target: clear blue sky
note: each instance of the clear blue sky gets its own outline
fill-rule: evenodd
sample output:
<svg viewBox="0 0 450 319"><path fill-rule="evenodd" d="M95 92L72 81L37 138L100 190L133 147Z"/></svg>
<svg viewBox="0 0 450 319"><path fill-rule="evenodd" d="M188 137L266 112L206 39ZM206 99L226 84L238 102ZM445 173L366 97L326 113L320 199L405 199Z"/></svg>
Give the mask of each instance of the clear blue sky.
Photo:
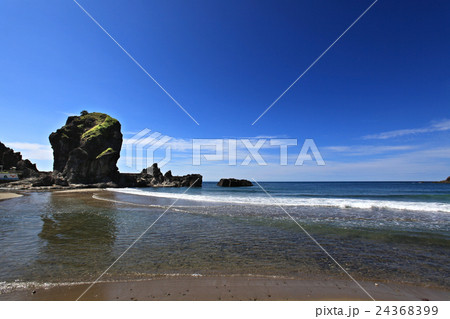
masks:
<svg viewBox="0 0 450 319"><path fill-rule="evenodd" d="M147 128L186 142L193 138L215 138L273 136L303 139L313 138L327 165L323 167L308 165L302 167L271 165L267 167L247 166L228 167L215 162L195 168L187 165L185 152L175 152L168 166L176 174L200 172L210 181L225 175L270 180L425 180L442 179L450 174L450 2L445 0L379 0L282 99L253 126L252 122L355 20L373 1L358 0L262 1L137 1L78 0L80 4L199 122L199 127L71 0L2 0L0 5L0 106L3 120L0 129L0 140L37 162L40 169L51 169L48 135L64 124L68 114L77 114L82 110L105 112L120 120L126 138L132 133ZM292 147L292 155L298 154L299 148ZM119 167L126 172L122 157ZM272 149L267 154L276 155Z"/></svg>

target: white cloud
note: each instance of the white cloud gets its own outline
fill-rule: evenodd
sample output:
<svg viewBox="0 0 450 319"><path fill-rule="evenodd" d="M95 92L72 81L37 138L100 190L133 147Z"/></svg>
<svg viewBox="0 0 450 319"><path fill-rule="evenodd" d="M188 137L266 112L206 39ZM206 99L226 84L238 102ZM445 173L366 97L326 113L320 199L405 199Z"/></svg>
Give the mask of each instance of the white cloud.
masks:
<svg viewBox="0 0 450 319"><path fill-rule="evenodd" d="M304 181L387 180L441 180L450 174L448 168L450 164L450 147L429 148L424 145L408 145L368 146L361 145L357 146L332 146L320 148L321 152L327 150L331 152L345 153L351 161L335 159L332 155L324 156L326 166L317 166L313 160L302 166L293 166L297 153L293 150L289 158L289 165L285 166L279 165L279 154L268 154L262 155L269 165L260 167L254 163L248 166L241 165L243 156L248 153L237 151L237 165L228 165L228 157L224 153L224 161L214 162L203 161L200 166L192 165L192 157L180 154L172 154L172 160L164 167L163 171L171 169L174 174L201 173L206 181L217 180L224 177L247 178L253 178L263 181ZM357 155L372 155L375 154L385 154L384 158L371 158L363 159ZM130 169L124 166L121 158L120 171L130 171Z"/></svg>
<svg viewBox="0 0 450 319"><path fill-rule="evenodd" d="M36 143L16 142L9 142L4 145L13 149L17 152L21 152L24 159L29 159L30 161L39 160L53 160L53 154L50 145L40 144Z"/></svg>
<svg viewBox="0 0 450 319"><path fill-rule="evenodd" d="M185 138L180 138L170 137L170 140L164 143L164 147L170 146L173 151L188 151L192 152L193 146L193 139ZM147 145L151 145L164 136L165 135L161 135L153 137L151 135L138 139L134 138L124 139L123 144L124 146L131 145L140 145L141 148ZM270 144L269 137L249 137L247 138L233 138L230 140L237 140L236 146L238 150L247 150L241 139L248 139L254 144L261 139L266 139L265 143L261 147L261 149L276 149L280 146L272 145ZM212 144L218 144L223 143L225 151L227 150L227 146L230 139L226 138L222 139L202 139L205 141L205 145L202 144L202 150L206 150L215 151L215 146ZM197 144L201 144L201 139L197 139ZM304 141L299 141L300 145L302 145Z"/></svg>
<svg viewBox="0 0 450 319"><path fill-rule="evenodd" d="M426 133L441 131L445 131L450 130L450 120L446 119L434 123L426 127L421 128L409 129L405 129L389 131L376 134L369 135L363 136L363 139L386 139L404 136L407 135L412 135Z"/></svg>
<svg viewBox="0 0 450 319"><path fill-rule="evenodd" d="M78 116L79 114L67 112L59 112L67 116Z"/></svg>
<svg viewBox="0 0 450 319"><path fill-rule="evenodd" d="M317 166L313 162L303 166L293 166L295 165L282 166L272 163L267 166L229 166L225 165L197 166L190 166L187 171L196 172L203 174L205 180L218 180L223 177L248 178L246 179L254 178L260 181L390 181L401 180L410 181L441 180L446 178L450 174L448 169L450 162L450 147L438 148L419 150L381 159L374 159L362 160L351 162L329 161L325 159L327 165L323 166Z"/></svg>
<svg viewBox="0 0 450 319"><path fill-rule="evenodd" d="M417 146L407 145L385 145L387 146L381 145L382 146L374 145L356 145L352 146L334 146L322 147L321 150L329 151L339 153L345 153L342 155L351 156L363 156L380 154L392 152L405 151L411 150L417 148Z"/></svg>

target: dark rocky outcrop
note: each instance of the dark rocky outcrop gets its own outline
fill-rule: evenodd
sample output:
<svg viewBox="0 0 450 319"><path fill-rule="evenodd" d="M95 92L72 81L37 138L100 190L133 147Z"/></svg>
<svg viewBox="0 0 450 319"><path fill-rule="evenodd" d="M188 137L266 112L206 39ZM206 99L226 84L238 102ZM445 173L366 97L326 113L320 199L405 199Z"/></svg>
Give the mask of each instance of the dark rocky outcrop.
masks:
<svg viewBox="0 0 450 319"><path fill-rule="evenodd" d="M0 141L0 165L2 165L4 170L8 170L15 169L18 173L21 178L35 177L39 176L39 172L35 164L31 163L28 159L23 159L20 152L16 152L12 149L7 147L2 143Z"/></svg>
<svg viewBox="0 0 450 319"><path fill-rule="evenodd" d="M221 179L217 184L217 186L226 187L236 187L253 186L253 183L247 180L243 179L238 180L238 179L231 178L227 178L225 179Z"/></svg>
<svg viewBox="0 0 450 319"><path fill-rule="evenodd" d="M4 163L5 169L15 166L19 169L24 168L36 171L34 175L30 174L20 181L10 182L7 187L18 189L40 189L45 190L49 189L107 187L202 187L202 176L198 174L179 176L173 176L170 170L163 175L156 163L138 174L120 173L116 165L119 158L122 142L121 124L115 119L106 114L100 113L90 113L84 111L78 116L70 116L67 120L65 125L49 136L54 156L53 172L38 172L35 165L27 160L22 160L20 153L16 153L0 143L0 164Z"/></svg>
<svg viewBox="0 0 450 319"><path fill-rule="evenodd" d="M446 183L450 184L450 176L445 180L438 182L440 183Z"/></svg>
<svg viewBox="0 0 450 319"><path fill-rule="evenodd" d="M42 173L40 177L34 180L30 180L32 188L33 187L38 187L51 186L55 184L55 179L51 173Z"/></svg>
<svg viewBox="0 0 450 319"><path fill-rule="evenodd" d="M202 187L202 175L198 174L187 174L189 175L177 176L173 176L171 182L167 181L166 180L163 184L164 187Z"/></svg>
<svg viewBox="0 0 450 319"><path fill-rule="evenodd" d="M139 174L120 173L119 187L124 187L202 187L202 176L199 174L192 174L181 176L172 176L171 171L166 172L163 176L156 162L150 167L144 170Z"/></svg>
<svg viewBox="0 0 450 319"><path fill-rule="evenodd" d="M67 120L65 125L49 136L54 156L53 173L55 180L60 184L90 184L116 182L119 180L119 172L116 164L120 156L122 141L121 125L117 120L104 113L90 113L83 111L80 116L70 116Z"/></svg>

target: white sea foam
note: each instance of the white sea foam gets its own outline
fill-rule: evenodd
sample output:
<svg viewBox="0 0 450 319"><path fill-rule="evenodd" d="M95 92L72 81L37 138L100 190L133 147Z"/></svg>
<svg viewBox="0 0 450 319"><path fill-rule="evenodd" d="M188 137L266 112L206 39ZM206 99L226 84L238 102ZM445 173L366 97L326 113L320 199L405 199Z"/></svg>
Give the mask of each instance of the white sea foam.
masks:
<svg viewBox="0 0 450 319"><path fill-rule="evenodd" d="M52 288L58 286L71 286L83 284L88 284L91 282L72 282L50 283L43 283L31 281L29 282L16 281L12 282L7 282L4 281L0 282L0 294L4 294L15 290L22 290L39 288L46 289Z"/></svg>
<svg viewBox="0 0 450 319"><path fill-rule="evenodd" d="M148 273L144 274L136 273L137 276L142 275L145 277L130 279L131 278L123 279L102 280L97 282L99 284L105 283L136 282L140 282L163 278L182 277L192 277L196 278L205 277L214 277L212 278L221 277L225 278L230 277L253 277L275 279L294 279L295 277L280 275L269 275L248 273L222 274L214 274L186 273ZM49 282L21 281L17 280L12 282L0 281L0 295L10 293L17 290L40 289L48 289L56 287L66 287L82 285L89 285L93 283L89 281L67 282Z"/></svg>
<svg viewBox="0 0 450 319"><path fill-rule="evenodd" d="M320 198L296 197L298 198L278 196L273 199L263 194L252 194L252 196L238 195L211 195L183 194L164 192L145 191L138 189L125 188L121 189L106 189L110 191L132 195L157 197L204 202L230 204L261 205L274 206L272 205L293 206L320 207L335 207L343 209L355 208L356 209L389 209L428 212L439 212L450 213L450 204L446 203L430 202L397 201L364 199L338 198Z"/></svg>

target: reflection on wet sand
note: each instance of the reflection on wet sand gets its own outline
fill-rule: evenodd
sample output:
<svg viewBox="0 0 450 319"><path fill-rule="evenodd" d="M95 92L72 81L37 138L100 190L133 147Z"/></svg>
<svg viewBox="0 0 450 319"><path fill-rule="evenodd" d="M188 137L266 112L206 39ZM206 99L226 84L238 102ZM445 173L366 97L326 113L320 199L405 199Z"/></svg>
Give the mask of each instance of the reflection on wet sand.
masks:
<svg viewBox="0 0 450 319"><path fill-rule="evenodd" d="M52 194L45 212L41 216L43 224L42 229L38 236L43 241L36 264L36 268L46 272L41 275L48 279L54 273L59 274L55 280L61 280L61 276L67 277L66 279L85 277L94 274L108 266L115 258L112 253L117 231L114 213L109 210L87 209L87 205L80 205L80 198L75 198L58 194Z"/></svg>

